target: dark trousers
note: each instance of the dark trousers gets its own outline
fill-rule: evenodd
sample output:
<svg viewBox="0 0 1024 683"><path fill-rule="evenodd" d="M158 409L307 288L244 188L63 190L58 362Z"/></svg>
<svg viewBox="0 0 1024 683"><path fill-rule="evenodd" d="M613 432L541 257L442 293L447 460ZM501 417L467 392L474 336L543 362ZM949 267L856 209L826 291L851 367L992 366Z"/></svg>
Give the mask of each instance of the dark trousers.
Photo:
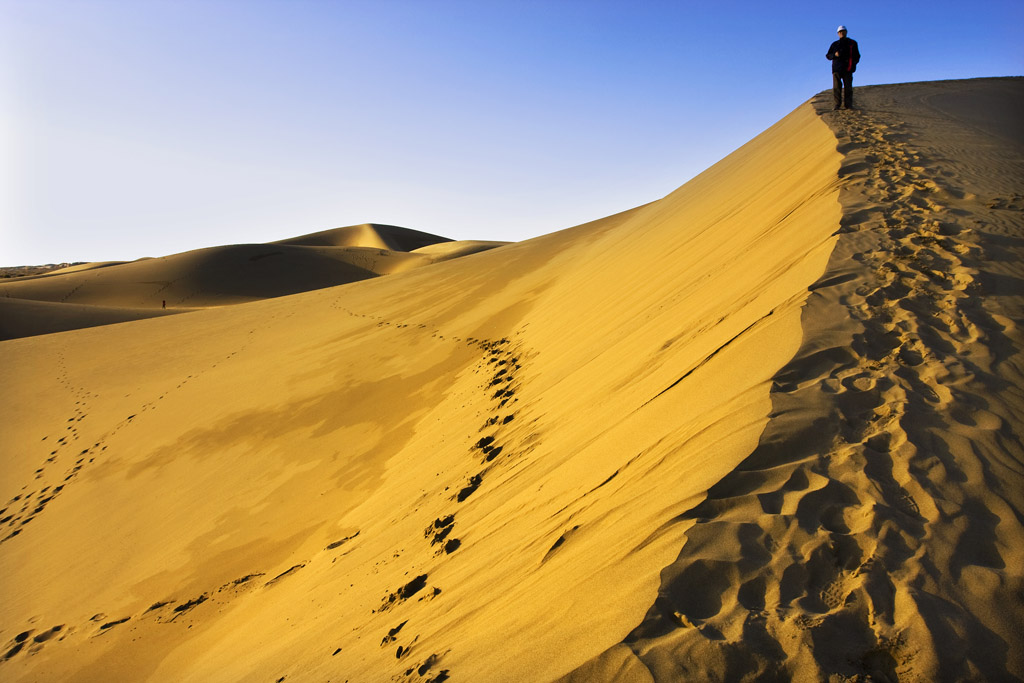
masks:
<svg viewBox="0 0 1024 683"><path fill-rule="evenodd" d="M845 97L845 108L853 108L852 72L833 72L833 96L835 109L842 105Z"/></svg>

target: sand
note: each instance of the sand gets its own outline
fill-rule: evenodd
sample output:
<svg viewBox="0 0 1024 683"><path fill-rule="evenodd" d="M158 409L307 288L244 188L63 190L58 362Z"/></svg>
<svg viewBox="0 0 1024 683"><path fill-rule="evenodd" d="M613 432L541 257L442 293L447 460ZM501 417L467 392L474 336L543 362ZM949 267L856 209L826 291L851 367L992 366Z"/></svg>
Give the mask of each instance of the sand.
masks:
<svg viewBox="0 0 1024 683"><path fill-rule="evenodd" d="M802 348L773 378L771 419L752 454L709 490L707 498L680 516L690 524L678 558L662 570L659 592L641 623L621 641L565 680L618 677L638 680L751 679L839 680L1016 680L1022 676L1021 636L1024 551L1021 547L1022 455L1019 438L1022 392L1019 326L1024 300L1021 261L1024 84L1017 79L922 84L858 89L862 112L830 112L826 96L814 102L840 143L843 215L838 243L802 314Z"/></svg>
<svg viewBox="0 0 1024 683"><path fill-rule="evenodd" d="M0 342L3 431L0 460L0 676L5 680L301 681L742 680L1013 680L1024 676L1020 643L1024 490L1021 440L1022 170L1021 78L859 88L861 111L832 113L820 94L677 191L645 206L548 236L347 284L174 315ZM450 252L437 243L413 247L432 259ZM337 249L335 244L279 244L280 248Z"/></svg>
<svg viewBox="0 0 1024 683"><path fill-rule="evenodd" d="M106 262L82 264L39 275L0 281L0 340L71 330L206 308L239 304L340 285L399 272L502 246L502 242L458 241L397 226L368 224L338 228L275 242L206 248L159 258L145 258L130 262Z"/></svg>

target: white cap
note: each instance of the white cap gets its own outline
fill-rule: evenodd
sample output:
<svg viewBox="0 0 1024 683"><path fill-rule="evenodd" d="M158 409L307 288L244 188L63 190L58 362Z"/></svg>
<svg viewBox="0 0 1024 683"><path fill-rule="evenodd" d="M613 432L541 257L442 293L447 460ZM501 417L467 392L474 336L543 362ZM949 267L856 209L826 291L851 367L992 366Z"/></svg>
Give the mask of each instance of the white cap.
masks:
<svg viewBox="0 0 1024 683"><path fill-rule="evenodd" d="M844 25L840 25L837 29L837 33L839 32L843 32L847 31L847 29Z"/></svg>

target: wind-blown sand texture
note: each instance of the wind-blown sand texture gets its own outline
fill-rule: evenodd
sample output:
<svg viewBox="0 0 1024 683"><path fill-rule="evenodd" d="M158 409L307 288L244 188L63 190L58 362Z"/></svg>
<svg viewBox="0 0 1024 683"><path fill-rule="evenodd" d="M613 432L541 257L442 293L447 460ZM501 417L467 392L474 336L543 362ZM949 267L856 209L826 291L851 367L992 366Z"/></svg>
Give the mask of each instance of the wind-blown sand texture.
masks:
<svg viewBox="0 0 1024 683"><path fill-rule="evenodd" d="M0 342L4 438L0 447L0 675L4 680L327 681L1017 680L1023 677L1024 457L1020 441L1024 225L1024 79L989 79L858 88L859 112L832 112L821 94L663 200L559 233L383 277L245 304Z"/></svg>

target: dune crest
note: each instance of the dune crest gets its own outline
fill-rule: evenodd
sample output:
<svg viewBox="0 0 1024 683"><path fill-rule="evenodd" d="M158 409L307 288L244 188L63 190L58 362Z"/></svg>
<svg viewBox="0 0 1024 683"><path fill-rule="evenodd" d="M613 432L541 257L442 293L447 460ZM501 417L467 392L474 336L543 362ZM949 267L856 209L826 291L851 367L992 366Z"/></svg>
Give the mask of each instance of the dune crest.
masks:
<svg viewBox="0 0 1024 683"><path fill-rule="evenodd" d="M368 223L360 225L331 229L270 243L284 245L322 247L362 247L401 252L408 252L431 245L440 244L453 241L448 238L397 226Z"/></svg>

